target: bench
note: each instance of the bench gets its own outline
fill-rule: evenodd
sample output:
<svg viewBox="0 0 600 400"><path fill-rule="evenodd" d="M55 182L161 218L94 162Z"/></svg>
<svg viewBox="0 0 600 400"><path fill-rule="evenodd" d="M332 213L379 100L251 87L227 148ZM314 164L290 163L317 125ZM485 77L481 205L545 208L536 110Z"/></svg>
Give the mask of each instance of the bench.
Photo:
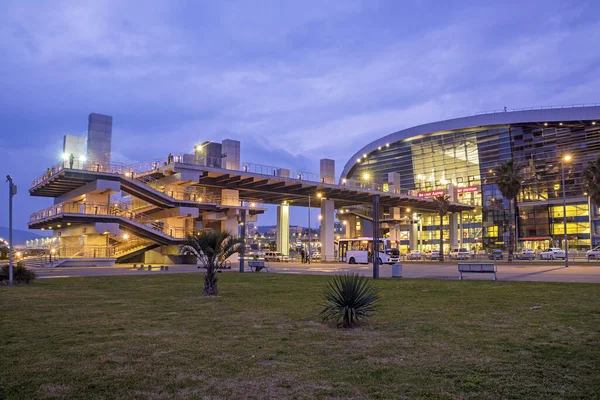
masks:
<svg viewBox="0 0 600 400"><path fill-rule="evenodd" d="M259 272L263 269L265 269L268 273L268 267L266 266L264 261L248 261L248 265L252 272Z"/></svg>
<svg viewBox="0 0 600 400"><path fill-rule="evenodd" d="M497 280L497 267L492 263L459 263L458 265L459 279L462 280L463 278L463 273L494 273L494 280Z"/></svg>

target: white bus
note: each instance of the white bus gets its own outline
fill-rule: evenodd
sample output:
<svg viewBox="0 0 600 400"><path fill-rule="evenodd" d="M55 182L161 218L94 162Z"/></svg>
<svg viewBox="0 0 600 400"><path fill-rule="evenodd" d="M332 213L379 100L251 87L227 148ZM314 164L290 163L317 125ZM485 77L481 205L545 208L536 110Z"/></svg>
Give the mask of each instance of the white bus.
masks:
<svg viewBox="0 0 600 400"><path fill-rule="evenodd" d="M349 264L364 263L368 263L372 262L373 246L373 237L361 237L354 239L340 239L338 242L338 261L343 262L348 262ZM399 243L397 240L385 239L379 239L378 254L380 264L393 264L399 262Z"/></svg>

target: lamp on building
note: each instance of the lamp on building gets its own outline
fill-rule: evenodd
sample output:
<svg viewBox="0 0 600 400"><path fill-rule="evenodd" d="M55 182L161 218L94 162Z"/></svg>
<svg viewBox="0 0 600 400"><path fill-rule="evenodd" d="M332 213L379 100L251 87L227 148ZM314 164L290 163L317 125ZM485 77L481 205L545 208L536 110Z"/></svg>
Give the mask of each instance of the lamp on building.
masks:
<svg viewBox="0 0 600 400"><path fill-rule="evenodd" d="M561 172L562 184L563 206L563 222L564 236L565 260L565 268L569 267L568 266L568 255L569 247L567 231L566 195L565 184L565 180L564 169L565 163L572 161L572 156L566 153L561 159Z"/></svg>

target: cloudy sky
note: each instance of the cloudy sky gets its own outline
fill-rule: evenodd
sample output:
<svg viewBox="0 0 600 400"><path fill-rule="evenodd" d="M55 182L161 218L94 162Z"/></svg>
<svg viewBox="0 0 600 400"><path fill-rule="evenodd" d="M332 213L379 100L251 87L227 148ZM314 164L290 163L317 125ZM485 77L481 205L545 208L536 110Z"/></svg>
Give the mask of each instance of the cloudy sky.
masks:
<svg viewBox="0 0 600 400"><path fill-rule="evenodd" d="M241 139L243 161L317 172L319 158L335 158L337 174L353 153L375 138L414 125L493 109L600 102L599 1L451 1L424 0L264 1L65 1L3 0L0 7L0 173L13 175L21 191L15 199L15 227L25 229L29 213L52 204L50 199L29 197L27 191L32 180L60 158L63 134L85 134L89 112L113 115L113 159L129 163L155 158L171 152L189 151L201 140ZM7 225L7 194L0 194L0 225ZM306 223L304 210L292 213L292 223ZM274 213L269 211L262 223L274 223Z"/></svg>

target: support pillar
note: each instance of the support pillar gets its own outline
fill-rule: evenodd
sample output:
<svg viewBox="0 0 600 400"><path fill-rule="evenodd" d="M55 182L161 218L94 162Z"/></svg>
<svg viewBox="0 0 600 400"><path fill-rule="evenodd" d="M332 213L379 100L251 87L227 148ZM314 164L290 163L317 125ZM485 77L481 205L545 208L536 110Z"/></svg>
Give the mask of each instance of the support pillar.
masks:
<svg viewBox="0 0 600 400"><path fill-rule="evenodd" d="M460 228L459 241L459 246L460 248L464 248L464 235L463 218L463 214L461 211L459 214L459 224Z"/></svg>
<svg viewBox="0 0 600 400"><path fill-rule="evenodd" d="M456 213L450 213L449 216L449 232L450 246L450 250L451 250L458 247L458 214Z"/></svg>
<svg viewBox="0 0 600 400"><path fill-rule="evenodd" d="M416 250L418 246L418 223L415 221L411 221L409 227L409 248L412 250Z"/></svg>
<svg viewBox="0 0 600 400"><path fill-rule="evenodd" d="M321 199L321 225L320 229L321 251L321 261L328 262L335 261L334 252L334 215L335 209L333 200Z"/></svg>
<svg viewBox="0 0 600 400"><path fill-rule="evenodd" d="M231 215L230 216L228 212L227 218L224 222L224 226L222 229L227 231L231 233L234 237L239 235L239 231L238 230L239 226L238 217L236 213L231 213Z"/></svg>
<svg viewBox="0 0 600 400"><path fill-rule="evenodd" d="M289 255L289 205L283 204L277 207L277 234L276 239L277 251L281 252L284 255Z"/></svg>

